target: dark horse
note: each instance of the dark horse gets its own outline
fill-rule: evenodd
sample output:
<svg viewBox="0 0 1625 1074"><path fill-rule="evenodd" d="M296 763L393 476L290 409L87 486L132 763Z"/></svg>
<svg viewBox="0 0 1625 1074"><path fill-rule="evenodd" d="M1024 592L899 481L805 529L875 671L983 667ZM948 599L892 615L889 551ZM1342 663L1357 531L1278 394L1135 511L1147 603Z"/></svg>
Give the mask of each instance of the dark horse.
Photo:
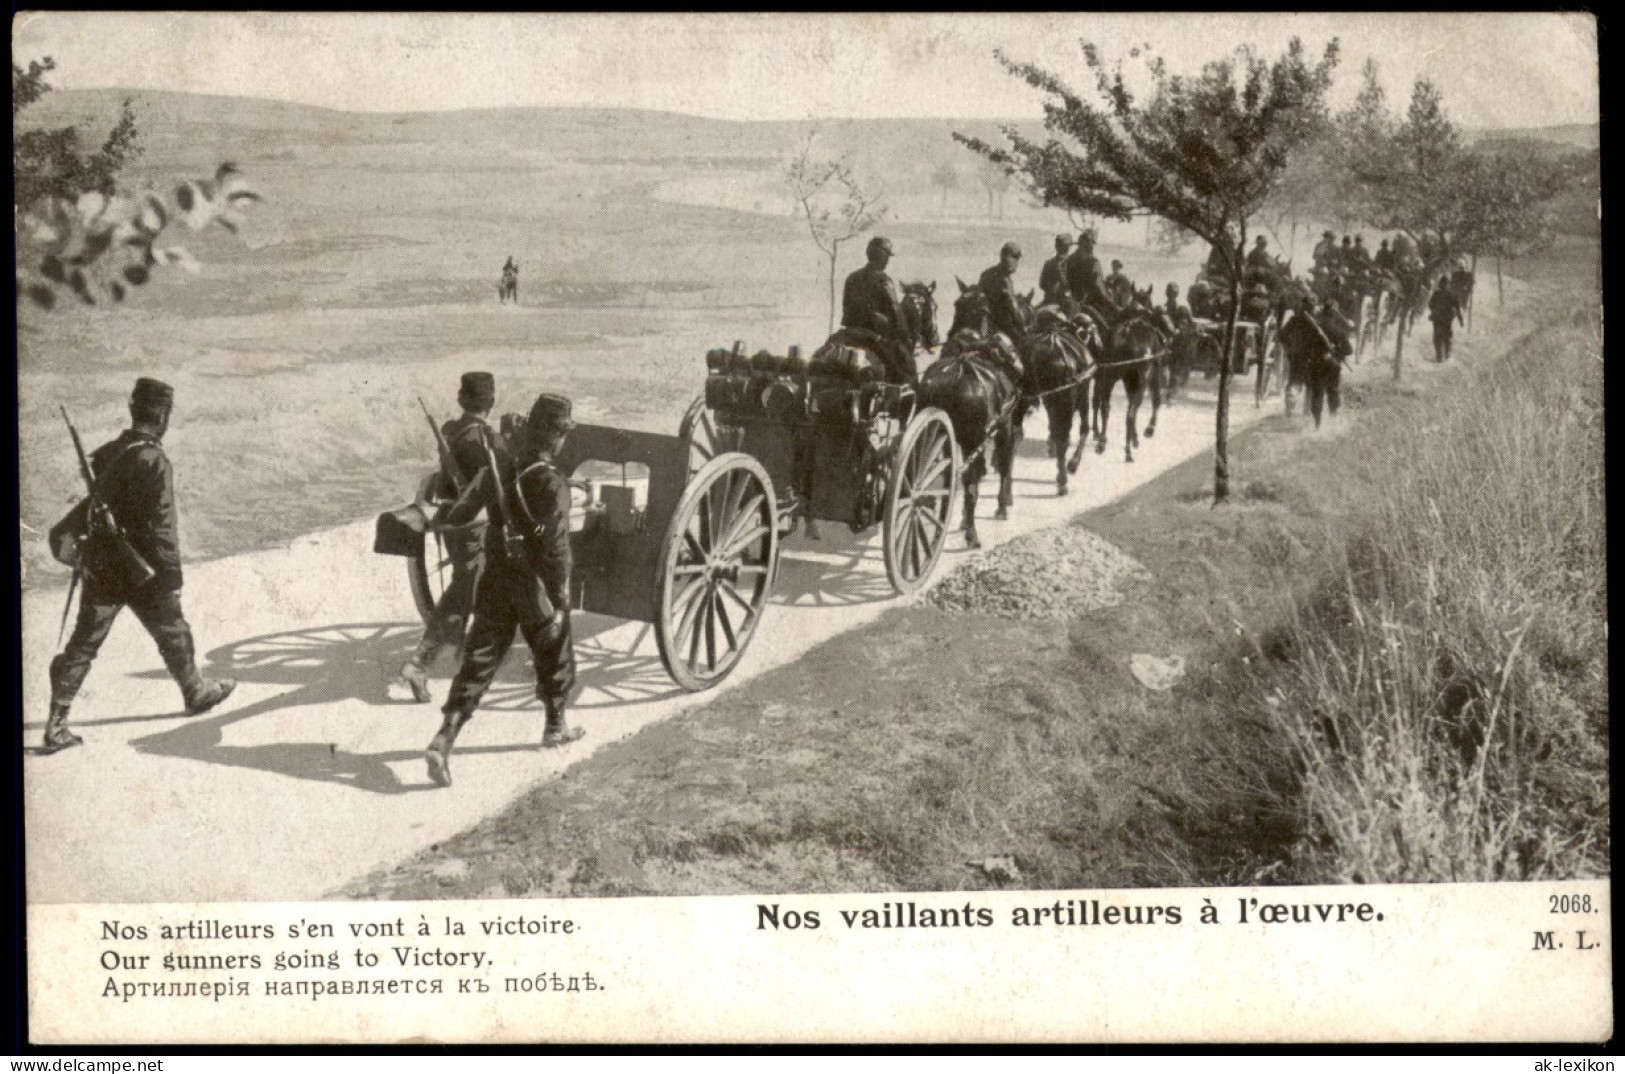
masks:
<svg viewBox="0 0 1625 1074"><path fill-rule="evenodd" d="M1090 381L1096 374L1100 351L1100 339L1093 320L1082 314L1070 320L1055 307L1043 307L1037 312L1035 325L1027 332L1022 350L1026 370L1025 393L1042 400L1048 418L1050 453L1056 460L1057 495L1065 495L1068 489L1066 460L1074 414L1080 419L1080 438L1087 441Z"/></svg>
<svg viewBox="0 0 1625 1074"><path fill-rule="evenodd" d="M954 320L939 358L920 375L919 405L941 408L947 415L967 464L963 473L964 499L964 525L968 548L981 547L975 525L975 512L980 482L987 472L987 449L992 448L993 467L999 478L997 520L1005 519L1013 500L1012 474L1017 434L1015 415L1021 401L1022 366L1014 351L991 331L987 299L978 288L961 284L961 294L955 304Z"/></svg>
<svg viewBox="0 0 1625 1074"><path fill-rule="evenodd" d="M1162 313L1149 305L1150 289L1135 294L1135 302L1118 314L1107 331L1103 358L1094 379L1093 420L1097 454L1104 454L1111 394L1120 381L1127 395L1125 461L1133 462L1133 450L1139 443L1137 416L1147 386L1152 393L1152 414L1144 435L1152 438L1161 404L1163 375L1162 364L1174 334L1172 325ZM1081 441L1067 467L1075 474L1086 441Z"/></svg>

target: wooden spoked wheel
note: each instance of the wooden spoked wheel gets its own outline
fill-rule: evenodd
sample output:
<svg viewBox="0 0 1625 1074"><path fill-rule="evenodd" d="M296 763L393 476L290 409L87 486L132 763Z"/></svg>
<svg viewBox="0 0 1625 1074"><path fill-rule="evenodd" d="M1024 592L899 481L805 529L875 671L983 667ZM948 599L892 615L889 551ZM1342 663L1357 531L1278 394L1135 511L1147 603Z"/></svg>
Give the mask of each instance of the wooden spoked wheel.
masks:
<svg viewBox="0 0 1625 1074"><path fill-rule="evenodd" d="M678 436L690 446L688 472L691 479L705 464L723 453L739 450L743 432L740 428L719 424L703 396L694 399L681 421Z"/></svg>
<svg viewBox="0 0 1625 1074"><path fill-rule="evenodd" d="M775 495L768 473L753 457L737 452L726 452L703 464L689 481L665 533L660 560L660 594L654 627L661 658L671 678L686 690L699 691L717 685L733 670L749 643L769 598L779 545Z"/></svg>
<svg viewBox="0 0 1625 1074"><path fill-rule="evenodd" d="M448 548L441 534L431 526L425 534L422 549L418 555L407 560L408 578L415 605L426 626L432 619L435 607L451 581L452 564ZM437 470L426 475L420 483L417 495L417 502L433 508L444 502L441 476Z"/></svg>
<svg viewBox="0 0 1625 1074"><path fill-rule="evenodd" d="M939 408L926 408L913 417L906 429L895 454L887 490L882 534L885 566L893 588L900 594L912 593L922 586L940 557L951 525L952 499L963 461L947 415Z"/></svg>

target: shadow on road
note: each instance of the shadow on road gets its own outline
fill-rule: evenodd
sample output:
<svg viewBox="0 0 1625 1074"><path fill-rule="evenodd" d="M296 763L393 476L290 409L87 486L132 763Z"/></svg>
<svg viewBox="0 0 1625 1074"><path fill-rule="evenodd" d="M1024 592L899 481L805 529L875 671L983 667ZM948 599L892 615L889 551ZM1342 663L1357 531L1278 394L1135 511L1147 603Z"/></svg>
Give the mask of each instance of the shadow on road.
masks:
<svg viewBox="0 0 1625 1074"><path fill-rule="evenodd" d="M395 794L430 788L428 784L403 785L389 765L422 758L418 750L357 754L341 750L331 741L285 742L234 746L223 741L226 727L266 714L358 700L391 707L406 707L386 699L384 688L416 643L421 630L417 624L372 623L340 625L259 636L222 646L208 653L206 674L233 677L245 684L281 685L289 688L246 706L194 719L167 730L131 742L138 752L262 770L295 778L337 783L370 793ZM621 620L583 614L577 618L578 710L637 703L677 693L656 656L637 653L648 627L628 647L608 644L599 636L621 625ZM513 746L466 748L458 753L499 753L537 749L541 731L541 705L535 699L533 675L524 643L518 641L481 704L481 710L536 710L535 741ZM433 703L414 707L423 712L426 741L439 707ZM456 665L448 654L435 670L447 675Z"/></svg>
<svg viewBox="0 0 1625 1074"><path fill-rule="evenodd" d="M885 573L882 551L878 544L866 546L866 537L855 535L844 523L820 523L821 539L813 541L801 535L785 539L770 599L773 604L794 607L840 607L885 600L895 595Z"/></svg>

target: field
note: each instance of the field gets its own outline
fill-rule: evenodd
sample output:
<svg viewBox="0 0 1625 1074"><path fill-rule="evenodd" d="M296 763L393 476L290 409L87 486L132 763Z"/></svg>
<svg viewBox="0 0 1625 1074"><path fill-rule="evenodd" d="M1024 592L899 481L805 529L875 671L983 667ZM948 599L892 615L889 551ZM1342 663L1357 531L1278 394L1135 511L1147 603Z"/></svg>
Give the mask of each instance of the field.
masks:
<svg viewBox="0 0 1625 1074"><path fill-rule="evenodd" d="M461 114L359 115L265 102L146 93L135 96L146 148L131 181L161 188L234 160L264 197L238 240L217 229L187 242L204 266L200 277L168 272L120 308L19 309L19 442L24 586L64 580L43 550L42 533L79 493L58 405L66 405L90 442L111 436L127 418L123 406L135 376L151 373L175 383L179 404L167 442L177 466L184 552L193 559L276 545L320 527L368 516L405 498L434 452L414 396L448 415L462 370L484 368L498 375L498 411L523 410L540 389L563 389L575 397L581 418L670 433L699 386L704 350L743 338L749 347L815 346L826 336L827 267L784 199L759 213L740 211L771 195L778 162L805 132L798 124L720 122L658 113L531 110ZM1031 278L1064 218L1011 204L1003 225L986 219L981 190L957 192L950 217L924 179L933 160L968 160L941 122L880 121L831 129L832 149L862 145L893 191L897 279L934 278L942 295L992 262L1007 237L1028 244ZM25 115L37 122L85 121L94 130L117 110L114 94L53 93ZM1191 279L1191 263L1124 251L1145 280ZM521 263L519 306L497 305L498 269L510 254ZM842 274L860 264L856 250L842 254Z"/></svg>

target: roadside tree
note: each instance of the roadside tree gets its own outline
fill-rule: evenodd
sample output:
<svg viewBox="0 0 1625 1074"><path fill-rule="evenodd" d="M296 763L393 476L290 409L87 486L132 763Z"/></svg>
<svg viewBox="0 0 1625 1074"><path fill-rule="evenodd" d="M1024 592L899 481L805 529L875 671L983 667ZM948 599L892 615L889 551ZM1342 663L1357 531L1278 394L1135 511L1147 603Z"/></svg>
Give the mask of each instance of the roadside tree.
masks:
<svg viewBox="0 0 1625 1074"><path fill-rule="evenodd" d="M1245 48L1206 64L1196 76L1175 75L1148 48L1131 50L1128 57L1142 61L1132 81L1121 61L1109 64L1091 42L1081 47L1091 87L1082 95L1051 71L995 54L1009 72L1045 94L1046 141L1027 137L1011 126L1002 130L1009 145L997 148L957 132L954 138L1024 181L1046 204L1125 221L1137 215L1158 215L1219 248L1229 264L1230 298L1223 353L1233 353L1249 225L1275 191L1292 153L1315 137L1328 121L1325 98L1338 57L1338 42L1329 42L1319 60L1312 60L1295 38L1284 55L1270 61ZM1229 492L1228 432L1230 363L1222 361L1216 421L1214 503L1224 502Z"/></svg>
<svg viewBox="0 0 1625 1074"><path fill-rule="evenodd" d="M811 238L828 261L828 331L833 334L836 314L836 285L839 254L842 244L871 230L887 217L883 191L875 183L858 179L846 155L824 157L818 145L819 130L814 127L796 147L784 164L784 179L798 214L806 222Z"/></svg>

